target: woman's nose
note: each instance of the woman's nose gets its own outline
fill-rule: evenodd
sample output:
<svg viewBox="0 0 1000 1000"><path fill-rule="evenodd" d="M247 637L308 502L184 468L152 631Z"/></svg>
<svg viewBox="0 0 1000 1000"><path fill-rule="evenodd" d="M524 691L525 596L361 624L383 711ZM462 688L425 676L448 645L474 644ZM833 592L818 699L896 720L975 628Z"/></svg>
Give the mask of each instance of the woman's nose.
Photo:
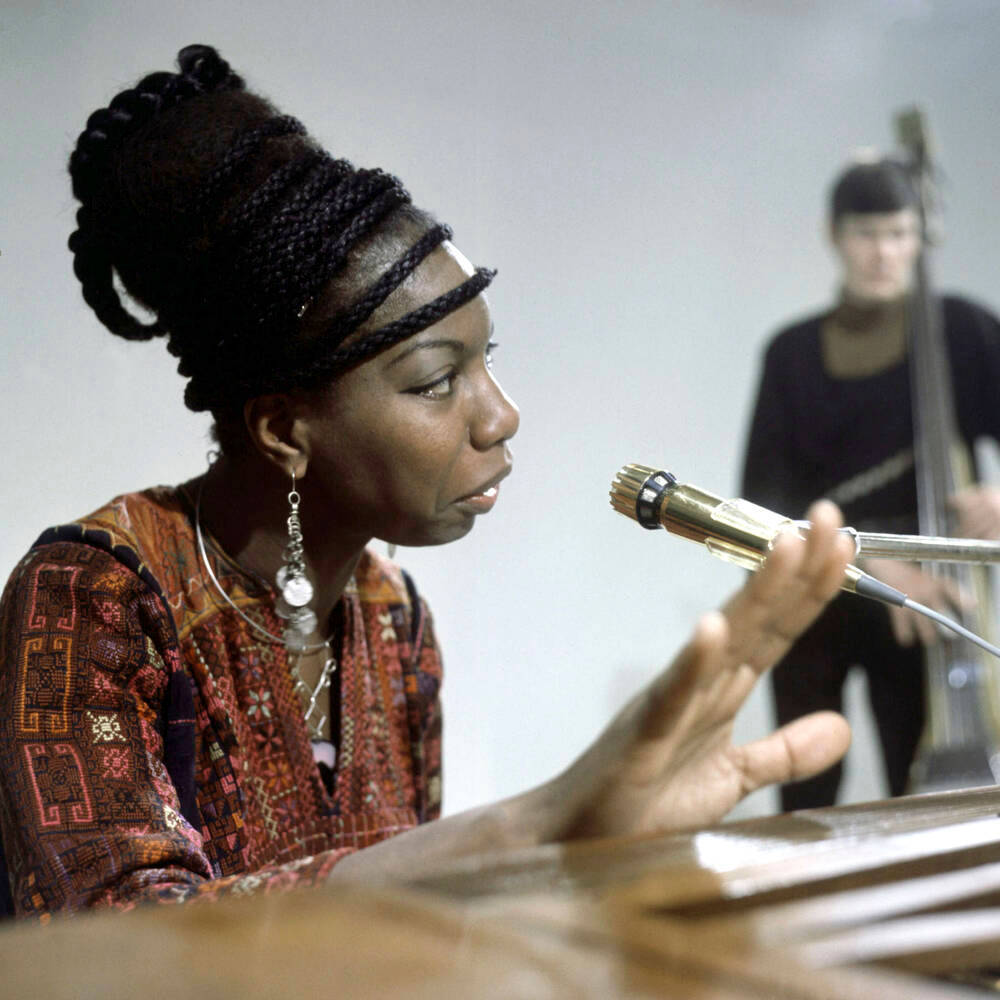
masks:
<svg viewBox="0 0 1000 1000"><path fill-rule="evenodd" d="M518 430L520 417L518 407L502 388L492 375L487 373L485 383L478 404L477 413L470 430L473 445L478 449L485 450L512 438Z"/></svg>

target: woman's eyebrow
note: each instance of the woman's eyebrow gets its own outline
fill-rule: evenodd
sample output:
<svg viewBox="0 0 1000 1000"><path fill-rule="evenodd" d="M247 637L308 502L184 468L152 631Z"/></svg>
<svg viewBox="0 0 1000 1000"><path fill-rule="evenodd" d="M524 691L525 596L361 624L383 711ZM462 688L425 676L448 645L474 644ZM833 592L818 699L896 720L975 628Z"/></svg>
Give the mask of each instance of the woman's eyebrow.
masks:
<svg viewBox="0 0 1000 1000"><path fill-rule="evenodd" d="M442 348L449 348L459 353L465 352L466 346L462 340L442 338L433 340L427 340L412 344L388 362L386 367L389 368L399 363L416 351L427 349Z"/></svg>

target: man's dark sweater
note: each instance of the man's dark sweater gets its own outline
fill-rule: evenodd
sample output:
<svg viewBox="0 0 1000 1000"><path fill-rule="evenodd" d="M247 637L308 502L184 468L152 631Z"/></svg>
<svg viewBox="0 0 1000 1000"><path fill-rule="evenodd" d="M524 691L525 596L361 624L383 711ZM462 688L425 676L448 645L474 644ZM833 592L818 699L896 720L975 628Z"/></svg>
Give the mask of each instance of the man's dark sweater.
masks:
<svg viewBox="0 0 1000 1000"><path fill-rule="evenodd" d="M813 500L826 495L841 505L847 523L861 530L912 533L918 529L909 364L904 354L883 369L850 378L830 375L829 336L847 307L842 306L792 325L778 333L768 345L745 457L741 495L772 510L800 518ZM902 648L893 640L886 609L848 594L838 597L771 674L780 724L813 710L841 708L841 686L849 668L857 663L866 669L892 795L902 794L923 723L922 655L919 647ZM992 314L960 297L945 297L941 300L959 431L968 444L984 434L1000 440L1000 323ZM840 778L839 766L822 776L781 789L784 809L833 804ZM889 336L878 324L857 333L859 350L865 350L864 338Z"/></svg>

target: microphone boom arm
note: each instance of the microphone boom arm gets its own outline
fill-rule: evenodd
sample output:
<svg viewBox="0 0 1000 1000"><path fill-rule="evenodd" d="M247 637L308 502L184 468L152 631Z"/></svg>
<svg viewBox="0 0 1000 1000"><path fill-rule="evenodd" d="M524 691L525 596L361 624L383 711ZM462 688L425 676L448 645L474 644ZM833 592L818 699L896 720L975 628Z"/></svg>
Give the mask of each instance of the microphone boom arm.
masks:
<svg viewBox="0 0 1000 1000"><path fill-rule="evenodd" d="M1000 541L915 535L906 535L857 531L847 527L844 531L854 535L857 555L862 557L883 558L906 561L955 562L983 564L1000 563Z"/></svg>

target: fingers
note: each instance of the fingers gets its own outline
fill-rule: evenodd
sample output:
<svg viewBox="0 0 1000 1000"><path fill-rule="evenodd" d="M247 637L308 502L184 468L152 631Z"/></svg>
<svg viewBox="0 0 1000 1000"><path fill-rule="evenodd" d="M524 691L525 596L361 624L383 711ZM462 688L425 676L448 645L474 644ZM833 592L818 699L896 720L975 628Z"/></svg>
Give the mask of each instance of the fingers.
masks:
<svg viewBox="0 0 1000 1000"><path fill-rule="evenodd" d="M947 610L948 606L956 612L973 610L975 606L975 598L970 594L963 591L956 579L944 578L939 580L943 599L942 610Z"/></svg>
<svg viewBox="0 0 1000 1000"><path fill-rule="evenodd" d="M908 615L911 628L911 640L903 645L911 645L915 637L922 645L931 645L938 641L938 628L936 624L925 616L920 614L906 611L902 609Z"/></svg>
<svg viewBox="0 0 1000 1000"><path fill-rule="evenodd" d="M912 646L917 637L915 626L915 621L918 616L904 608L891 605L888 609L893 634L898 644L905 647Z"/></svg>
<svg viewBox="0 0 1000 1000"><path fill-rule="evenodd" d="M813 620L843 582L845 567L855 552L851 537L839 532L842 523L839 510L827 501L820 501L807 512L812 525L804 539L793 533L785 533L776 540L764 565L725 608L731 626L733 650L760 671L769 667Z"/></svg>
<svg viewBox="0 0 1000 1000"><path fill-rule="evenodd" d="M725 650L730 634L729 625L725 616L720 611L711 611L701 615L696 624L690 645L693 654L704 659L711 658Z"/></svg>
<svg viewBox="0 0 1000 1000"><path fill-rule="evenodd" d="M843 581L846 566L855 555L855 544L852 538L840 531L843 521L839 508L829 501L822 500L812 505L807 515L812 524L807 541L815 541L815 549L807 548L807 569L815 574L824 592L831 596L836 593Z"/></svg>
<svg viewBox="0 0 1000 1000"><path fill-rule="evenodd" d="M903 563L885 565L880 561L871 560L870 567L877 578L906 593L914 602L924 605L947 615L958 615L974 606L974 599L960 588L956 580L948 577L933 576L911 565ZM940 627L925 615L897 606L892 606L888 609L894 638L901 646L909 646L918 641L926 646L932 644L940 638Z"/></svg>
<svg viewBox="0 0 1000 1000"><path fill-rule="evenodd" d="M959 534L964 537L987 539L995 539L1000 533L1000 526L995 512L991 510L970 512L960 520L958 527Z"/></svg>
<svg viewBox="0 0 1000 1000"><path fill-rule="evenodd" d="M643 736L650 737L650 730L657 731L662 727L664 718L671 718L682 711L686 700L692 698L695 686L711 683L730 666L731 630L727 617L721 611L709 611L699 618L689 641L676 656L669 669L662 671L654 680L651 689L650 712L645 721Z"/></svg>
<svg viewBox="0 0 1000 1000"><path fill-rule="evenodd" d="M758 577L768 587L762 586L762 590L771 595L784 591L793 600L806 600L820 606L836 593L843 581L845 568L854 552L853 540L839 532L842 522L839 510L829 501L820 501L812 506L807 514L811 527L804 539L793 532L784 532L775 542L772 553Z"/></svg>
<svg viewBox="0 0 1000 1000"><path fill-rule="evenodd" d="M744 794L748 794L769 784L800 780L822 772L842 758L850 745L851 731L846 719L834 712L817 712L793 721L765 738L743 746L738 751L742 758L739 763L744 775Z"/></svg>
<svg viewBox="0 0 1000 1000"><path fill-rule="evenodd" d="M976 486L961 491L950 498L947 504L958 516L957 531L960 536L974 538L997 538L1000 533L1000 492L996 487Z"/></svg>

